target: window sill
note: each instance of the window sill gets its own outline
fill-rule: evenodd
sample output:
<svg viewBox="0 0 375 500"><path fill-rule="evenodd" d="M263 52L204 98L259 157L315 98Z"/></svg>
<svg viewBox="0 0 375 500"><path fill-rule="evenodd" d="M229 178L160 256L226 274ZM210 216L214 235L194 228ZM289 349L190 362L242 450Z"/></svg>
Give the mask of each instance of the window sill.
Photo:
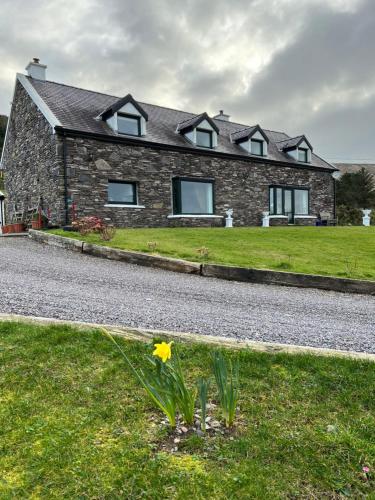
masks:
<svg viewBox="0 0 375 500"><path fill-rule="evenodd" d="M191 214L182 214L178 215L173 214L169 215L168 214L167 218L224 218L224 216L214 215L205 215L195 214L197 215Z"/></svg>
<svg viewBox="0 0 375 500"><path fill-rule="evenodd" d="M129 208L142 209L146 207L142 205L124 204L106 204L103 206L113 208Z"/></svg>
<svg viewBox="0 0 375 500"><path fill-rule="evenodd" d="M297 219L317 219L317 217L312 215L295 215L294 218Z"/></svg>
<svg viewBox="0 0 375 500"><path fill-rule="evenodd" d="M279 218L283 219L287 219L288 217L289 216L281 215L270 215L269 218L272 219Z"/></svg>

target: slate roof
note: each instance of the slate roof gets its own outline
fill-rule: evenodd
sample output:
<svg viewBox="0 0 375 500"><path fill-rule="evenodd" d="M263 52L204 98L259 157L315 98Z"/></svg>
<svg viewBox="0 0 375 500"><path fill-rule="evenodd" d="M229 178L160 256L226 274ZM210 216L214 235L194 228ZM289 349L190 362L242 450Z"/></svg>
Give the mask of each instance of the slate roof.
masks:
<svg viewBox="0 0 375 500"><path fill-rule="evenodd" d="M208 121L215 131L219 134L220 134L220 130L219 129L212 118L209 117L206 112L200 114L188 119L178 123L177 127L177 131L179 132L192 129L199 125L204 120Z"/></svg>
<svg viewBox="0 0 375 500"><path fill-rule="evenodd" d="M284 150L285 151L298 147L301 142L305 141L311 148L312 149L311 145L304 135L301 135L296 137L287 139L282 141L278 141L277 144L280 150Z"/></svg>
<svg viewBox="0 0 375 500"><path fill-rule="evenodd" d="M80 132L103 134L109 136L118 136L104 121L96 119L103 111L116 104L120 98L113 96L49 81L41 81L27 77L39 95L58 119L64 128L70 129ZM136 137L137 141L153 142L171 146L189 148L193 150L200 149L176 132L177 125L182 122L197 119L197 114L144 103L138 101L139 104L148 115L147 132L145 137ZM225 153L242 157L252 157L253 155L246 153L236 144L231 141L230 135L249 127L245 125L216 119L212 119L219 130L218 145L215 149L215 153ZM267 161L271 160L298 165L302 165L278 148L277 143L291 139L286 133L263 129L269 140ZM334 167L315 154L312 154L312 160L308 167L313 169L315 167L335 170ZM260 156L254 156L258 161Z"/></svg>
<svg viewBox="0 0 375 500"><path fill-rule="evenodd" d="M237 142L241 140L242 139L246 139L251 136L257 131L259 131L268 143L269 140L267 136L263 131L259 125L255 125L255 126L245 128L236 132L231 132L231 137L232 141Z"/></svg>
<svg viewBox="0 0 375 500"><path fill-rule="evenodd" d="M139 104L134 99L131 94L127 94L126 96L120 99L116 103L112 104L101 113L100 116L102 119L106 119L113 115L124 106L129 103L131 103L145 119L147 122L148 118L148 115Z"/></svg>

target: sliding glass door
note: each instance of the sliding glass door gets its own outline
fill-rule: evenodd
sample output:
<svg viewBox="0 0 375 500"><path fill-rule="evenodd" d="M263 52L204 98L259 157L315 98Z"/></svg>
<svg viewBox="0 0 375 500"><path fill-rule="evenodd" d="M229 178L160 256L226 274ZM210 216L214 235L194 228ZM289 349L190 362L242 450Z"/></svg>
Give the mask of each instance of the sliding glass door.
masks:
<svg viewBox="0 0 375 500"><path fill-rule="evenodd" d="M269 201L270 215L283 215L288 217L288 223L293 224L295 215L309 215L309 190L304 188L299 188L279 186L271 186L269 189Z"/></svg>

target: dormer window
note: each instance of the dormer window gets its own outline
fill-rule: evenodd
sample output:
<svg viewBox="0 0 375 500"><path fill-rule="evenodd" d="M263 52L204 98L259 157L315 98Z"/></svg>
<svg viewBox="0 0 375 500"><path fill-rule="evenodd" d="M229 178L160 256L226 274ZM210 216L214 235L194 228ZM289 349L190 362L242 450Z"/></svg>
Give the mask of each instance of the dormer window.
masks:
<svg viewBox="0 0 375 500"><path fill-rule="evenodd" d="M263 156L263 142L265 141L253 139L251 141L251 153L259 156Z"/></svg>
<svg viewBox="0 0 375 500"><path fill-rule="evenodd" d="M123 113L117 113L117 130L119 134L123 134L137 136L141 136L141 121L139 116L135 116Z"/></svg>
<svg viewBox="0 0 375 500"><path fill-rule="evenodd" d="M256 126L244 128L232 133L231 134L231 141L236 144L249 154L259 156L267 156L268 152L268 146L269 140L267 136L258 124Z"/></svg>
<svg viewBox="0 0 375 500"><path fill-rule="evenodd" d="M135 136L146 136L146 123L148 120L148 115L141 105L129 94L123 98L118 100L112 104L99 115L96 119L105 121L108 126L114 131L119 134Z"/></svg>
<svg viewBox="0 0 375 500"><path fill-rule="evenodd" d="M310 143L304 135L302 135L292 138L285 139L276 143L279 150L285 153L296 161L303 163L311 163L313 149Z"/></svg>
<svg viewBox="0 0 375 500"><path fill-rule="evenodd" d="M304 148L298 148L298 161L301 162L307 163L308 161L308 149Z"/></svg>
<svg viewBox="0 0 375 500"><path fill-rule="evenodd" d="M177 128L176 132L184 136L187 141L199 147L210 149L216 148L218 139L219 129L213 120L205 113L194 116L177 124Z"/></svg>
<svg viewBox="0 0 375 500"><path fill-rule="evenodd" d="M205 130L197 128L196 131L196 145L202 147L208 148L212 148L213 147L212 142L212 131Z"/></svg>

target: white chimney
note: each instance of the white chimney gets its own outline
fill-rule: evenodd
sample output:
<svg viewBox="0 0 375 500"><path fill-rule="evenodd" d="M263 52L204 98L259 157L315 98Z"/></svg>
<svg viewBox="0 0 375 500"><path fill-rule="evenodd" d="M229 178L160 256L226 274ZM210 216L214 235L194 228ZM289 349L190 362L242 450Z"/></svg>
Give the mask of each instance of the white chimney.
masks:
<svg viewBox="0 0 375 500"><path fill-rule="evenodd" d="M224 121L229 121L230 115L224 113L223 110L220 110L219 114L213 117L215 119L216 119Z"/></svg>
<svg viewBox="0 0 375 500"><path fill-rule="evenodd" d="M33 59L25 68L28 73L28 75L32 78L45 81L46 79L46 70L47 66L42 64L40 64L40 60L37 58L33 58Z"/></svg>

